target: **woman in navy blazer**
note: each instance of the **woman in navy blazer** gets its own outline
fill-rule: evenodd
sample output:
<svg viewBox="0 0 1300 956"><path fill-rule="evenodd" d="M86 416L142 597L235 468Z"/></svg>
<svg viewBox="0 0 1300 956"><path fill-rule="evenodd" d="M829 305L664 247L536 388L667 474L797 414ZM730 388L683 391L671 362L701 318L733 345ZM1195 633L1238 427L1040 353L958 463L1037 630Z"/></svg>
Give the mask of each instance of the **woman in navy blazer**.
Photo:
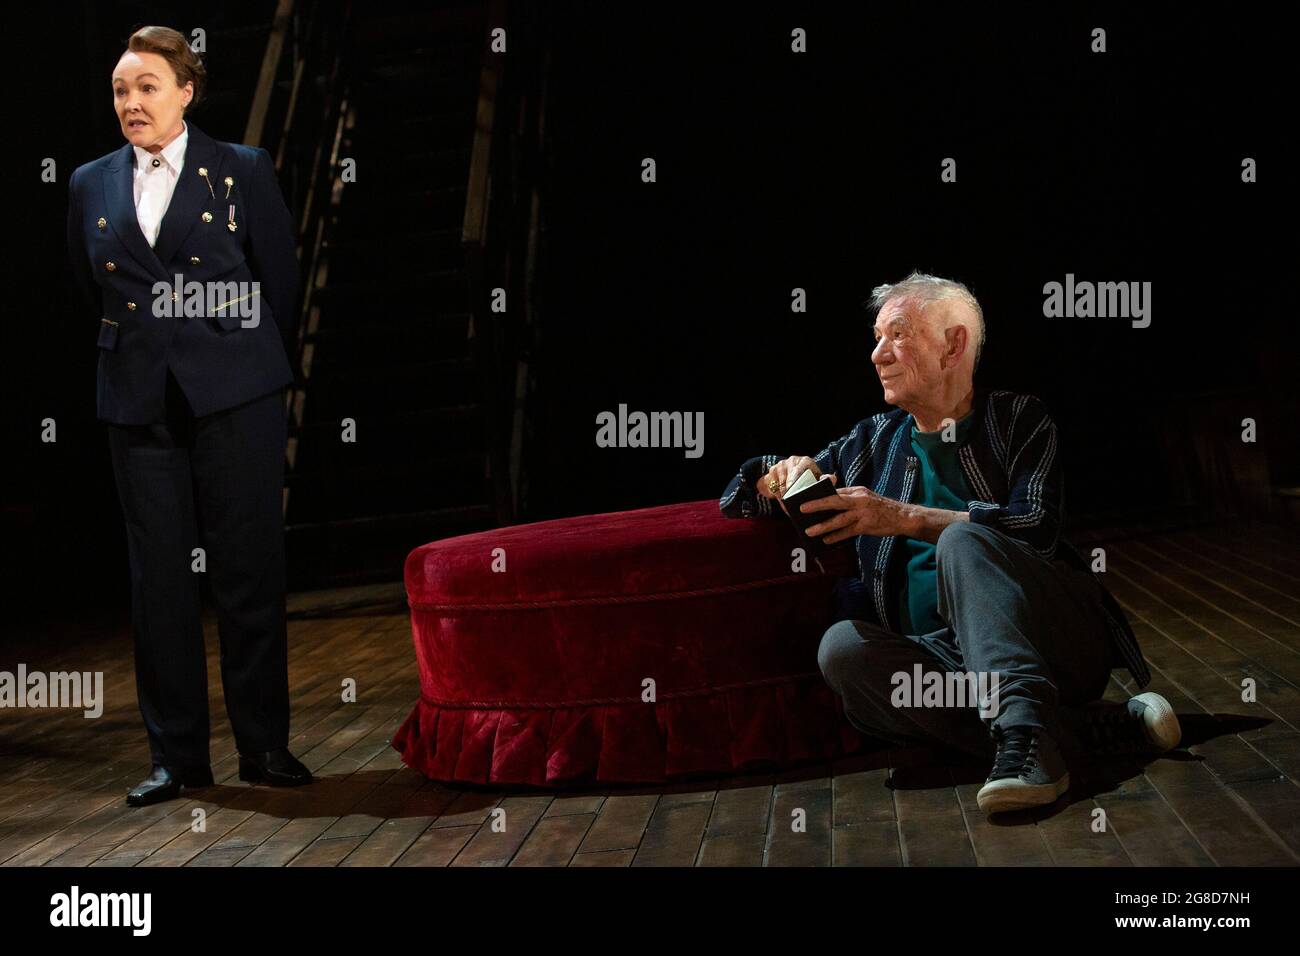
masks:
<svg viewBox="0 0 1300 956"><path fill-rule="evenodd" d="M113 102L126 144L74 171L69 186L68 244L74 277L98 324L97 418L106 423L115 476L126 525L132 587L132 626L138 699L148 735L154 770L126 796L132 806L178 797L181 787L210 786L208 694L198 575L207 573L217 613L223 687L243 779L290 787L311 782L310 772L287 750L289 722L282 487L286 430L285 386L293 381L290 363L299 276L293 227L267 150L214 140L184 118L204 90L205 68L179 32L150 25L135 32L112 74Z"/></svg>

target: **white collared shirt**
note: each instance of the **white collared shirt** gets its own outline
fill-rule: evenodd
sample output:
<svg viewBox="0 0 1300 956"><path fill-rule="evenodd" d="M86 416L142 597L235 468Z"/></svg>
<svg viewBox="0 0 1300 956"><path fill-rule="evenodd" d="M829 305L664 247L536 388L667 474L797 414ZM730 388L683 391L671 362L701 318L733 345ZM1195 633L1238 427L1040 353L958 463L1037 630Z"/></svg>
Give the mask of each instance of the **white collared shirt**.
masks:
<svg viewBox="0 0 1300 956"><path fill-rule="evenodd" d="M183 122L183 132L160 152L156 154L137 146L133 146L135 156L134 195L139 225L151 248L155 244L163 218L170 201L183 166L188 137L188 126ZM159 160L159 165L153 166L154 159Z"/></svg>

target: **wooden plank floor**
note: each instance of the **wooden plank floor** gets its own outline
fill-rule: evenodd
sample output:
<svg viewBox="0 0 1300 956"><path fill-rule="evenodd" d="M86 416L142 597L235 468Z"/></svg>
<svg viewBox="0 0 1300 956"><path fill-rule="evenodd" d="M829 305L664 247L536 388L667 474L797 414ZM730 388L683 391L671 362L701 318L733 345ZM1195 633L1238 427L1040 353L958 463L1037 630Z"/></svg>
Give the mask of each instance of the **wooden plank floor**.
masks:
<svg viewBox="0 0 1300 956"><path fill-rule="evenodd" d="M946 766L925 748L881 752L793 771L653 787L621 787L562 793L494 791L433 783L404 767L388 741L416 698L418 687L407 617L401 612L293 619L291 626L292 749L318 777L310 788L279 790L240 783L219 683L215 627L208 623L214 789L144 809L126 807L123 794L149 771L126 632L47 635L17 651L30 670L103 670L106 712L93 722L72 711L0 710L0 861L9 866L428 866L1185 865L1293 865L1300 860L1300 557L1293 532L1240 523L1106 542L1109 584L1130 615L1154 673L1153 687L1173 702L1184 724L1186 748L1145 765L1074 768L1072 791L1052 809L989 822L974 800L986 768ZM1115 671L1108 697L1124 700L1126 672ZM358 702L341 702L342 681L356 679ZM1242 703L1242 681L1254 682L1256 702ZM491 824L505 811L505 831Z"/></svg>

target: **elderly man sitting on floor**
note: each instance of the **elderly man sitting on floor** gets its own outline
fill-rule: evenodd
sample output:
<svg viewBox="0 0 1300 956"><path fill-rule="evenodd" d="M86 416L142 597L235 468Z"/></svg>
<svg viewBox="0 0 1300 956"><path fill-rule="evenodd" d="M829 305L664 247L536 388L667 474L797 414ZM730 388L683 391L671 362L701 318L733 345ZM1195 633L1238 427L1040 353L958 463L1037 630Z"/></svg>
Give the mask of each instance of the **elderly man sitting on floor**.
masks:
<svg viewBox="0 0 1300 956"><path fill-rule="evenodd" d="M832 544L853 537L861 575L837 582L838 621L823 635L817 661L852 723L868 735L896 744L935 743L992 760L992 769L977 799L987 813L1053 803L1070 785L1060 746L1064 729L1098 750L1165 750L1177 745L1181 732L1173 709L1158 693L1141 693L1123 706L1100 705L1113 666L1124 665L1141 689L1151 676L1123 612L1077 551L1061 537L1063 488L1057 431L1043 403L1032 396L974 387L973 379L984 341L983 309L964 284L914 272L904 281L873 290L876 345L870 357L892 410L869 417L814 456L757 456L746 461L719 501L727 517L773 516L779 499L805 469L837 483L835 494L803 504L804 512L825 511L824 520L806 530ZM917 695L898 692L901 685L931 671L942 681L959 672L995 689L977 711L965 701L918 707Z"/></svg>

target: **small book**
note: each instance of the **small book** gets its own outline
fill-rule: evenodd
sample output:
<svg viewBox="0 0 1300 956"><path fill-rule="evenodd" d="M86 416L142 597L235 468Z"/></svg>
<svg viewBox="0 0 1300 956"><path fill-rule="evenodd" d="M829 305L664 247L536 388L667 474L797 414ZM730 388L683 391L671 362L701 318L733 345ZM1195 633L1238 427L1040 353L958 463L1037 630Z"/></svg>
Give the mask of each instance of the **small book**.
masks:
<svg viewBox="0 0 1300 956"><path fill-rule="evenodd" d="M804 542L810 556L821 555L837 545L827 545L821 537L807 536L804 529L832 518L840 512L830 509L805 513L799 510L802 503L837 494L836 487L827 474L816 479L810 469L805 469L781 498L793 524Z"/></svg>

